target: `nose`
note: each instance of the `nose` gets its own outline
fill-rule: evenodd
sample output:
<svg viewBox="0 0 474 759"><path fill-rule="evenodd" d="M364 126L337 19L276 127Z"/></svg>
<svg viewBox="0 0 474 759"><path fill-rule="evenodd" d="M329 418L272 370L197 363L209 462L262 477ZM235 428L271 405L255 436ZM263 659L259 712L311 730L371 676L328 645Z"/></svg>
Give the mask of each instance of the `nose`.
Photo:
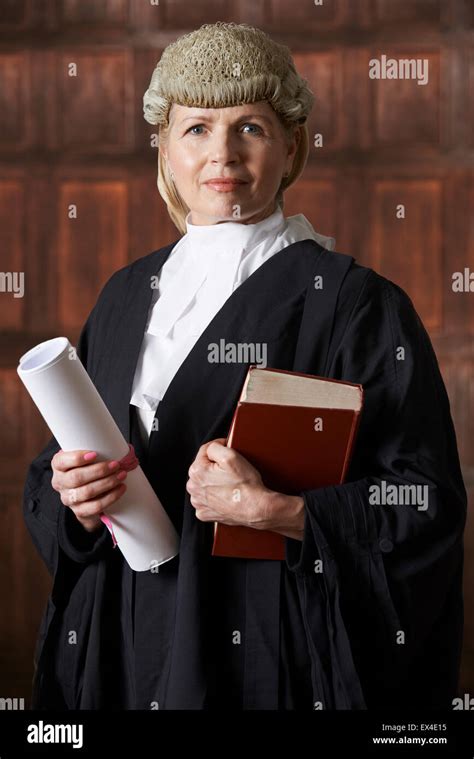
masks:
<svg viewBox="0 0 474 759"><path fill-rule="evenodd" d="M215 129L212 134L209 150L209 155L213 163L218 164L225 165L236 162L239 158L237 138L231 130L223 129Z"/></svg>

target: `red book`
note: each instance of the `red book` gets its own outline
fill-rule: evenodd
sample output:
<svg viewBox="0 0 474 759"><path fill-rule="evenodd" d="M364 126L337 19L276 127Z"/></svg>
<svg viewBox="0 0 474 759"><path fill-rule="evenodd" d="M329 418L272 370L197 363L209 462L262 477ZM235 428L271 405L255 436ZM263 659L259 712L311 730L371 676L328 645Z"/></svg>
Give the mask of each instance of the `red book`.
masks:
<svg viewBox="0 0 474 759"><path fill-rule="evenodd" d="M344 481L353 448L363 402L363 388L359 385L295 372L250 366L233 418L226 444L241 453L260 473L266 487L290 495L298 495L300 491L339 484ZM216 522L212 555L229 557L285 560L285 536L278 533L241 526L232 526Z"/></svg>

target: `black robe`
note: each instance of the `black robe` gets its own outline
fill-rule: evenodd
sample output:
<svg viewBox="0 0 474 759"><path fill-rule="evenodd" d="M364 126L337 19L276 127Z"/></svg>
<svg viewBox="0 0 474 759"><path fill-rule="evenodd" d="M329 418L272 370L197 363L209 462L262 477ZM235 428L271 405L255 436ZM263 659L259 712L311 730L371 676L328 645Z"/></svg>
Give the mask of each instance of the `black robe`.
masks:
<svg viewBox="0 0 474 759"><path fill-rule="evenodd" d="M36 644L32 707L42 709L292 709L449 708L456 693L462 636L462 564L466 501L448 399L430 341L407 295L399 287L343 254L327 251L310 239L287 246L264 263L225 301L179 368L158 407L159 430L152 432L146 449L140 444L134 409L128 404L152 292L151 277L157 274L174 245L162 248L117 271L105 284L77 343L79 356L126 439L134 443L144 471L181 536L180 555L162 565L157 574L132 572L104 526L97 533L86 533L51 486L51 458L60 447L54 437L29 467L24 490L24 515L29 532L54 581ZM208 345L223 340L234 343L267 343L267 366L361 383L366 395L357 444L345 484L304 491L305 519L303 542L287 538L284 562L210 557L214 525L198 520L185 488L188 469L202 443L225 436L249 365L209 363ZM425 512L414 505L374 505L369 498L369 486L383 483L428 485L430 506ZM70 643L69 631L77 632L77 643Z"/></svg>

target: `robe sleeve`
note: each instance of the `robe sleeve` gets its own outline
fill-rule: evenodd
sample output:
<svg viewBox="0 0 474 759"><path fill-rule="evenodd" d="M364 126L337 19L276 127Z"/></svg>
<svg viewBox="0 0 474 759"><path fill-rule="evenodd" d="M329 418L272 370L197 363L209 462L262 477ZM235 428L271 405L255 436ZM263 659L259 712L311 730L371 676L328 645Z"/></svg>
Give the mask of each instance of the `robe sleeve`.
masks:
<svg viewBox="0 0 474 759"><path fill-rule="evenodd" d="M455 691L462 625L462 540L467 504L447 394L430 340L408 296L395 285L370 270L344 330L334 329L341 336L330 357L328 376L364 385L364 405L355 449L345 484L303 491L305 514L303 542L286 538L286 566L304 583L310 632L318 646L316 629L311 629L313 591L318 584L327 599L334 640L346 637L354 662L367 693L376 701L383 680L384 693L402 687L424 650L430 653L432 674L420 669L419 675L440 693L439 704L446 693ZM391 505L379 503L388 485L417 485L428 501L409 505L408 490Z"/></svg>
<svg viewBox="0 0 474 759"><path fill-rule="evenodd" d="M51 460L60 447L54 435L44 448L29 466L24 487L23 512L26 525L34 543L50 574L54 576L57 559L58 545L71 560L81 563L88 563L104 556L113 546L107 529L104 524L100 529L91 533L87 532L78 521L72 511L62 503L59 493L51 485L52 475ZM90 376L92 363L92 354L100 312L100 296L82 329L77 346L77 353Z"/></svg>

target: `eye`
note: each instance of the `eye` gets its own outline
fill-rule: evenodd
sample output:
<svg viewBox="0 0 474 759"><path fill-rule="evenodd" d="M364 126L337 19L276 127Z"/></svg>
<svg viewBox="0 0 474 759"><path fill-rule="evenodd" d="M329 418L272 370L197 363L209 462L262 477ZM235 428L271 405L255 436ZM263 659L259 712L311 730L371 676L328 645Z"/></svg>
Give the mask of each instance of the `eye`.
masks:
<svg viewBox="0 0 474 759"><path fill-rule="evenodd" d="M193 126L189 128L186 132L186 134L190 132L191 130L196 129L203 127L202 123L197 125Z"/></svg>
<svg viewBox="0 0 474 759"><path fill-rule="evenodd" d="M256 134L258 134L262 133L263 129L262 131L261 127L256 124L252 123L248 123L244 124L244 128L245 127L249 126L257 130Z"/></svg>
<svg viewBox="0 0 474 759"><path fill-rule="evenodd" d="M245 127L250 127L256 131L252 133L254 134L259 134L263 133L263 131L261 127L256 124L248 122L243 125L243 129ZM199 124L197 125L192 126L184 133L191 133L192 131L193 130L203 128L204 126L203 124ZM194 135L198 136L202 133L197 134L196 132L193 132Z"/></svg>

